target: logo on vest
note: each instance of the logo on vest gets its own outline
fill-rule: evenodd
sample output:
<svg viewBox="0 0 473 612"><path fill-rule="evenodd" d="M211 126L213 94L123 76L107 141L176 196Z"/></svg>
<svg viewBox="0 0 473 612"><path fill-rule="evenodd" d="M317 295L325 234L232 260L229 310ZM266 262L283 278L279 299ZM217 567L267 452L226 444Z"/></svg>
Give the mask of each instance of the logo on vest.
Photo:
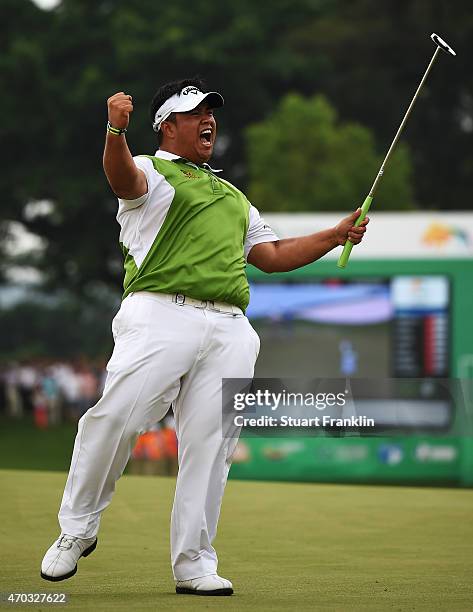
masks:
<svg viewBox="0 0 473 612"><path fill-rule="evenodd" d="M192 179L198 179L201 178L197 175L196 175L189 170L180 169L181 171L187 178Z"/></svg>

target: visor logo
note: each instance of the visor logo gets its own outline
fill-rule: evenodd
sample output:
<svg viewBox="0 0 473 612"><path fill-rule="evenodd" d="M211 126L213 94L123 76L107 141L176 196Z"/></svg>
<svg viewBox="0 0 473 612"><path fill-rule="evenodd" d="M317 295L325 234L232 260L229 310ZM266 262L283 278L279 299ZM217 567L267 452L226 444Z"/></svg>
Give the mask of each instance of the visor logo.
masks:
<svg viewBox="0 0 473 612"><path fill-rule="evenodd" d="M187 86L181 91L181 95L187 95L191 93L197 95L200 93L201 93L199 89L194 86Z"/></svg>

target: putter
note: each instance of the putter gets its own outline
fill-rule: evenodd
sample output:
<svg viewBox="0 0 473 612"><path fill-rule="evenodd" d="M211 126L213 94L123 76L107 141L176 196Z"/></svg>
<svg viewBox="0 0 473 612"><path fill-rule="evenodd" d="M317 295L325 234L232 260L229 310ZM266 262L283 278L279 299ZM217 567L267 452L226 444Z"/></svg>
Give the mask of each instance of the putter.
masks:
<svg viewBox="0 0 473 612"><path fill-rule="evenodd" d="M437 57L439 51L442 50L453 56L457 55L450 46L440 37L434 33L430 37L437 46L417 89L413 97L401 123L395 136L383 161L369 193L362 205L361 212L354 225L359 226L366 216L379 183L384 173L385 167L405 126L408 118L429 73ZM347 239L337 264L339 268L345 268L347 264L353 245L351 241Z"/></svg>

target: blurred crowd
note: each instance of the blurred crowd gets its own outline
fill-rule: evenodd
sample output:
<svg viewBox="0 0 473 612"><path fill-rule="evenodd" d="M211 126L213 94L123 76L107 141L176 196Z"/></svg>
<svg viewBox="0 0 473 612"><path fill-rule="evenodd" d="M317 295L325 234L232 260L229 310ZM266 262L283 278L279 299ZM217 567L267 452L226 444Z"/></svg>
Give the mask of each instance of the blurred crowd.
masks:
<svg viewBox="0 0 473 612"><path fill-rule="evenodd" d="M12 363L2 367L0 374L0 380L3 400L0 405L7 416L20 419L31 414L38 427L46 427L66 421L76 421L100 398L105 382L106 374L105 365L83 359L75 361L27 361L20 363Z"/></svg>
<svg viewBox="0 0 473 612"><path fill-rule="evenodd" d="M39 429L45 429L67 422L77 422L86 411L97 402L102 394L106 378L105 362L98 363L83 359L73 361L27 361L0 366L0 413L11 419L31 419ZM171 408L166 417L137 438L129 468L130 473L141 474L162 474L171 475L177 473L177 442L173 416Z"/></svg>

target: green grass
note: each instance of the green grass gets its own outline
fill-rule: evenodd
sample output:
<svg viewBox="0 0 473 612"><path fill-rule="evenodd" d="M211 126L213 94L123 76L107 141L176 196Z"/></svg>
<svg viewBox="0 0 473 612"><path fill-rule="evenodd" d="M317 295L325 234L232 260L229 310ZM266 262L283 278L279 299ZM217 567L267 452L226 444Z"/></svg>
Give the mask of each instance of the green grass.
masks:
<svg viewBox="0 0 473 612"><path fill-rule="evenodd" d="M77 430L77 424L68 422L43 430L36 428L32 419L29 415L21 420L10 419L5 417L0 417L0 469L15 469L64 471L69 469L75 435Z"/></svg>
<svg viewBox="0 0 473 612"><path fill-rule="evenodd" d="M469 490L248 482L233 481L228 484L216 545L221 560L219 571L234 582L235 594L232 598L210 598L175 595L169 563L169 517L174 486L174 479L126 476L119 481L113 502L103 517L98 549L89 557L80 561L78 574L68 581L56 584L44 582L38 577L42 555L57 533L56 515L65 479L65 473L0 471L1 501L0 529L1 545L0 591L35 592L65 592L71 597L66 610L230 610L275 610L366 611L471 610L473 598L471 571L473 559L473 491ZM29 608L47 610L53 607L37 605Z"/></svg>

